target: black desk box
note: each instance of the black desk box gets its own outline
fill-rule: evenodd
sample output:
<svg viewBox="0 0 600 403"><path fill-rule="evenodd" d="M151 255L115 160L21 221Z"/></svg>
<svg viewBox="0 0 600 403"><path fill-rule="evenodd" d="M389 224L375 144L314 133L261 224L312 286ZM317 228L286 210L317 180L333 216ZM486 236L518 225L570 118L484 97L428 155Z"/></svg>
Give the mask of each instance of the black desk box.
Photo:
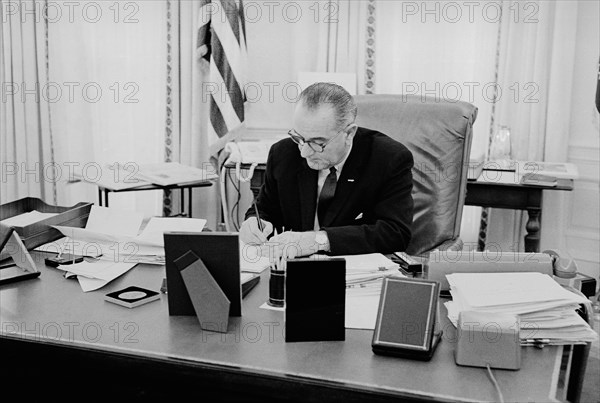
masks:
<svg viewBox="0 0 600 403"><path fill-rule="evenodd" d="M345 287L346 265L345 259L337 258L318 260L307 258L287 261L284 296L285 300L285 342L316 341L338 341L345 340Z"/></svg>

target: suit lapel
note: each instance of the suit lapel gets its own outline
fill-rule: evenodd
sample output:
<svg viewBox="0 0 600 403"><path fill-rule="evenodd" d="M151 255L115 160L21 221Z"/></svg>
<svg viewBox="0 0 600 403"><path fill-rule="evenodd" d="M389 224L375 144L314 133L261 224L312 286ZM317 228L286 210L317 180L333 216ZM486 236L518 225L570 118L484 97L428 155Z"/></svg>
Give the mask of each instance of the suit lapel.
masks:
<svg viewBox="0 0 600 403"><path fill-rule="evenodd" d="M305 161L303 161L303 168L299 171L297 176L298 180L298 186L300 201L301 219L302 231L313 230L316 210L317 184L318 171L309 168Z"/></svg>
<svg viewBox="0 0 600 403"><path fill-rule="evenodd" d="M361 176L364 171L363 167L366 163L367 159L370 154L370 143L362 136L357 133L355 137L351 153L345 163L338 181L334 197L325 216L324 222L319 225L323 227L330 226L340 212L343 206L347 205L351 197L356 195L355 191L356 187L360 185Z"/></svg>

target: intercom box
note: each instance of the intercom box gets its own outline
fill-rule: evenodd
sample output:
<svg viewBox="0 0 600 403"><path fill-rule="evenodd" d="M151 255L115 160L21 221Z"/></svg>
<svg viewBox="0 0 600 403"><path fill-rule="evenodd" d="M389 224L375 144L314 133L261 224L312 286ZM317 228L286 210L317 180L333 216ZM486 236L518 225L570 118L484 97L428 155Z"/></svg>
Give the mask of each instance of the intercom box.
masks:
<svg viewBox="0 0 600 403"><path fill-rule="evenodd" d="M458 365L481 367L491 366L489 368L516 370L520 369L521 359L521 349L519 337L520 321L518 316L508 314L470 311L464 311L459 314L457 330L458 330L458 339L455 352L455 360Z"/></svg>

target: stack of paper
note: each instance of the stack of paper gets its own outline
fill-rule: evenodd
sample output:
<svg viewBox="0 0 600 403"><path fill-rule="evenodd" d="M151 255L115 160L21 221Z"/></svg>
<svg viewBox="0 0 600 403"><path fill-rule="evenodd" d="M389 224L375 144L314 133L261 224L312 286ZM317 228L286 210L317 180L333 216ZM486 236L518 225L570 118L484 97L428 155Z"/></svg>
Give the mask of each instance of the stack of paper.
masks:
<svg viewBox="0 0 600 403"><path fill-rule="evenodd" d="M100 288L126 272L138 263L165 265L165 257L163 232L167 231L190 232L201 232L206 222L205 219L152 217L140 234L140 229L143 219L143 213L96 206L93 205L85 228L55 226L66 238L39 247L35 249L47 252L67 253L95 258L93 261L85 261L77 264L61 265L57 267L67 272L67 277L76 275L84 292Z"/></svg>
<svg viewBox="0 0 600 403"><path fill-rule="evenodd" d="M444 303L448 310L448 317L456 327L460 311L472 311L513 314L520 317L520 342L525 345L546 344L572 344L596 341L598 336L591 328L575 311L583 303L588 303L587 299L564 288L548 275L535 272L521 272L517 273L456 273L447 275L451 290L453 301Z"/></svg>
<svg viewBox="0 0 600 403"><path fill-rule="evenodd" d="M382 279L387 276L394 274L399 274L399 265L395 263L380 253L371 253L373 254L350 255L334 256L346 259L346 288L357 288L376 287L380 288Z"/></svg>
<svg viewBox="0 0 600 403"><path fill-rule="evenodd" d="M374 329L375 326L383 278L389 276L400 276L404 277L399 270L399 265L395 263L380 253L371 253L373 254L352 255L334 256L346 259L346 289L345 324L346 328L365 329Z"/></svg>

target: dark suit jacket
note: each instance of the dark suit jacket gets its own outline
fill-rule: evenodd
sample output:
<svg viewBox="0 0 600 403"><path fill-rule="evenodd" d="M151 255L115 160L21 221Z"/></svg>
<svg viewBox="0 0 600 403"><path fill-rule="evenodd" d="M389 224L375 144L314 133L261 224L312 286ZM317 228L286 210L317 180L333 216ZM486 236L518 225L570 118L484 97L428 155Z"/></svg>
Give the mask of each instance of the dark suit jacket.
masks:
<svg viewBox="0 0 600 403"><path fill-rule="evenodd" d="M387 253L405 250L411 238L411 227L413 215L412 178L413 157L409 150L402 144L381 133L359 127L354 138L352 150L345 163L338 181L335 194L320 228L327 232L332 255L368 253ZM282 226L287 231L313 231L317 199L317 187L318 171L309 168L305 159L301 157L297 144L290 139L285 139L273 144L268 157L264 183L257 199L258 210L262 218L272 223L280 233ZM246 214L246 218L255 215L251 207Z"/></svg>

